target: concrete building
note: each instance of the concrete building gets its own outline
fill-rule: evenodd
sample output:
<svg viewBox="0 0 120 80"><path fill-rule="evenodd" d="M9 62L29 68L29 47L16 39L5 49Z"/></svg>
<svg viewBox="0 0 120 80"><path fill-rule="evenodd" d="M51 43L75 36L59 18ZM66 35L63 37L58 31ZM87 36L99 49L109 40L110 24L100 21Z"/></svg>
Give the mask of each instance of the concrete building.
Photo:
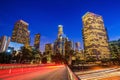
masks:
<svg viewBox="0 0 120 80"><path fill-rule="evenodd" d="M86 59L93 58L97 60L100 60L104 58L109 58L110 53L108 45L108 39L106 30L104 26L104 22L103 21L102 16L89 12L88 12L82 17L83 25L83 37L84 45L85 55Z"/></svg>
<svg viewBox="0 0 120 80"><path fill-rule="evenodd" d="M10 42L10 37L4 36L3 35L0 39L0 52L2 52L6 51Z"/></svg>
<svg viewBox="0 0 120 80"><path fill-rule="evenodd" d="M20 20L16 22L14 26L14 29L13 29L11 41L14 42L20 43L26 45L24 46L29 46L30 42L30 31L28 29L28 25L30 25L26 22L22 20Z"/></svg>
<svg viewBox="0 0 120 80"><path fill-rule="evenodd" d="M45 55L47 59L47 63L51 63L52 60L51 57L52 59L51 55L53 55L53 44L49 43L47 44L45 44L45 54L47 55Z"/></svg>
<svg viewBox="0 0 120 80"><path fill-rule="evenodd" d="M75 45L75 51L79 51L81 47L80 44L80 42L76 42Z"/></svg>
<svg viewBox="0 0 120 80"><path fill-rule="evenodd" d="M39 50L40 46L40 34L38 33L39 34L35 34L35 36L34 45L35 49Z"/></svg>
<svg viewBox="0 0 120 80"><path fill-rule="evenodd" d="M45 44L45 53L49 54L53 54L53 44L49 43L47 44Z"/></svg>
<svg viewBox="0 0 120 80"><path fill-rule="evenodd" d="M65 42L65 53L71 54L70 53L72 49L73 51L73 42L68 40Z"/></svg>

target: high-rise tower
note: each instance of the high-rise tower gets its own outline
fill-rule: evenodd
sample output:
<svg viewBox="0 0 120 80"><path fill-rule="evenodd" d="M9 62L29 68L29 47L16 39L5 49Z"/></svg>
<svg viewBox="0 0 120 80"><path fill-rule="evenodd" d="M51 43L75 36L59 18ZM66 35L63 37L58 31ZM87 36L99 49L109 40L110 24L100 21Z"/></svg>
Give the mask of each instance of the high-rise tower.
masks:
<svg viewBox="0 0 120 80"><path fill-rule="evenodd" d="M78 51L80 50L80 42L76 42L75 45L75 50Z"/></svg>
<svg viewBox="0 0 120 80"><path fill-rule="evenodd" d="M45 45L45 52L48 54L53 54L53 44L49 43L48 43L46 44Z"/></svg>
<svg viewBox="0 0 120 80"><path fill-rule="evenodd" d="M83 33L84 47L86 59L92 58L96 58L94 59L99 60L105 58L109 58L109 53L110 55L108 44L108 40L106 30L104 26L104 25L103 21L102 16L89 12L88 12L82 17L83 25Z"/></svg>
<svg viewBox="0 0 120 80"><path fill-rule="evenodd" d="M54 45L54 53L57 54L55 53L60 53L61 55L65 55L65 43L67 39L68 38L64 35L63 30L63 26L62 25L58 25L58 38L55 40Z"/></svg>
<svg viewBox="0 0 120 80"><path fill-rule="evenodd" d="M35 34L34 47L39 50L40 46L40 34L38 33L39 34Z"/></svg>
<svg viewBox="0 0 120 80"><path fill-rule="evenodd" d="M4 36L3 35L0 39L0 52L2 52L6 51L10 42L10 37Z"/></svg>
<svg viewBox="0 0 120 80"><path fill-rule="evenodd" d="M20 20L16 22L14 26L14 29L13 29L11 41L14 42L20 43L25 45L29 45L30 41L30 37L29 39L30 35L30 31L28 29L28 25L30 25L26 22L22 20Z"/></svg>

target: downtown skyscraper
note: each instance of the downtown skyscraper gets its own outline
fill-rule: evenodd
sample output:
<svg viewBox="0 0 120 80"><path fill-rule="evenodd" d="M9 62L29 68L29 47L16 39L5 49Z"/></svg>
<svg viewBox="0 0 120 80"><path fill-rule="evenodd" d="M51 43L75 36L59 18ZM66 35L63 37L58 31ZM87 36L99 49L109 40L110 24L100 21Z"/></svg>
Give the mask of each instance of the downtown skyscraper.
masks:
<svg viewBox="0 0 120 80"><path fill-rule="evenodd" d="M35 34L34 45L35 49L39 50L40 46L40 34L38 33L39 34Z"/></svg>
<svg viewBox="0 0 120 80"><path fill-rule="evenodd" d="M110 53L108 45L108 39L106 30L104 26L104 22L103 21L102 16L89 12L88 12L82 17L83 25L83 35L84 47L85 55L86 59L95 58L93 59L100 60L104 58L109 58Z"/></svg>
<svg viewBox="0 0 120 80"><path fill-rule="evenodd" d="M54 43L54 54L58 54L58 53L62 55L65 55L65 43L67 40L67 38L63 31L63 26L62 25L58 25L58 36Z"/></svg>
<svg viewBox="0 0 120 80"><path fill-rule="evenodd" d="M13 29L11 41L14 42L20 43L26 45L24 46L28 46L30 43L30 31L28 29L28 25L30 25L26 22L22 20L20 20L16 22L14 26L14 29Z"/></svg>
<svg viewBox="0 0 120 80"><path fill-rule="evenodd" d="M54 43L54 47L53 51L54 49L54 54L60 54L64 56L67 54L65 53L71 53L69 52L73 49L73 45L72 41L69 40L68 37L67 38L63 31L63 26L62 25L58 25L58 31L57 38Z"/></svg>

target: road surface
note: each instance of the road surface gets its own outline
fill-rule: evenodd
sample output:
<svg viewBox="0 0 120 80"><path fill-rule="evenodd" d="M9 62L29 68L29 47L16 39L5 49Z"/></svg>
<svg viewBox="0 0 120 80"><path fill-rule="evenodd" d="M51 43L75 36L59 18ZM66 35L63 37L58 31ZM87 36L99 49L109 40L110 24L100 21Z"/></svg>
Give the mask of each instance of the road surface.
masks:
<svg viewBox="0 0 120 80"><path fill-rule="evenodd" d="M117 68L110 68L98 70L85 71L81 72L76 72L76 73L81 80L120 80L120 67L115 67Z"/></svg>
<svg viewBox="0 0 120 80"><path fill-rule="evenodd" d="M36 67L36 69L34 69L34 70L30 68L28 70L24 69L26 70L22 70L22 72L19 71L13 72L6 74L1 74L0 79L1 80L68 80L68 75L66 66L62 65L57 65L59 66L48 66L40 67Z"/></svg>

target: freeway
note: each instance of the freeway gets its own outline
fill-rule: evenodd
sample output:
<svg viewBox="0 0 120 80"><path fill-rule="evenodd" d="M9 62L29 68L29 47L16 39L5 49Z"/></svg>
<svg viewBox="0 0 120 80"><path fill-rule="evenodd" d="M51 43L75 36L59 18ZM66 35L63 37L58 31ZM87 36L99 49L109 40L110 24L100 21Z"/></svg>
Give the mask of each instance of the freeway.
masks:
<svg viewBox="0 0 120 80"><path fill-rule="evenodd" d="M94 70L88 71L78 72L76 73L81 80L120 80L120 67L116 67L112 68L108 68L106 69Z"/></svg>
<svg viewBox="0 0 120 80"><path fill-rule="evenodd" d="M3 80L69 80L68 75L67 67L64 65L56 65L54 66L44 66L40 67L28 68L24 68L17 70L19 69L15 69L13 70L12 68L11 73L9 70L9 73L6 73L2 74L1 72L3 71L0 72L1 74L0 75L0 80L2 79Z"/></svg>

